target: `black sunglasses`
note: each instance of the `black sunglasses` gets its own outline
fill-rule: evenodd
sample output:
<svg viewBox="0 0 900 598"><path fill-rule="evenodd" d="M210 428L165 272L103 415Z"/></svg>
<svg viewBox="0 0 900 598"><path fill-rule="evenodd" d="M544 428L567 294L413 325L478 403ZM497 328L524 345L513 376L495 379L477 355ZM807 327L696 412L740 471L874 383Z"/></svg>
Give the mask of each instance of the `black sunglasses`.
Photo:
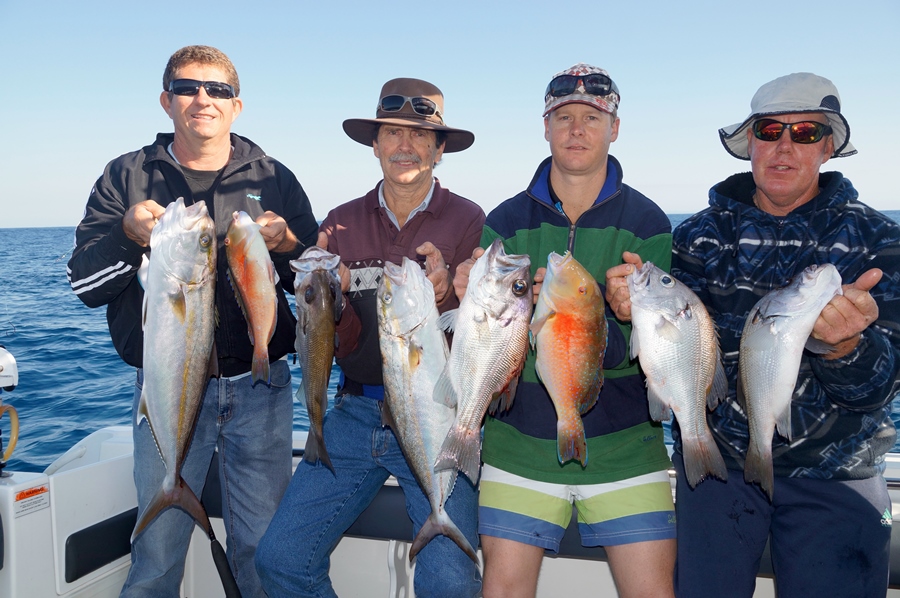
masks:
<svg viewBox="0 0 900 598"><path fill-rule="evenodd" d="M170 83L168 90L176 95L187 96L194 96L198 94L201 87L205 90L207 95L211 98L218 99L229 99L234 98L236 94L233 86L226 83L214 81L201 81L190 79L176 79Z"/></svg>
<svg viewBox="0 0 900 598"><path fill-rule="evenodd" d="M425 97L410 97L397 94L391 94L381 98L378 108L383 111L388 112L399 112L408 101L414 112L423 116L431 116L436 115L442 122L442 116L435 102Z"/></svg>
<svg viewBox="0 0 900 598"><path fill-rule="evenodd" d="M832 127L815 121L804 121L796 123L785 123L772 119L762 119L753 123L752 129L756 138L763 141L773 142L778 140L786 129L789 130L789 134L792 141L799 144L810 144L818 142L825 136L833 133Z"/></svg>
<svg viewBox="0 0 900 598"><path fill-rule="evenodd" d="M579 80L583 85L586 93L597 96L605 96L616 90L612 81L608 76L600 74L591 74L587 75L562 75L555 78L550 82L544 96L561 97L573 94L579 86Z"/></svg>

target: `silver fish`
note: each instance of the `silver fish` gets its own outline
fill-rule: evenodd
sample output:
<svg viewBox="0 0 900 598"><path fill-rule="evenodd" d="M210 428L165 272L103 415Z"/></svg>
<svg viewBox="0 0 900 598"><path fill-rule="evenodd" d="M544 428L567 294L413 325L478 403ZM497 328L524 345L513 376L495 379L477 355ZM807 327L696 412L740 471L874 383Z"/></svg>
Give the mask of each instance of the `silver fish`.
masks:
<svg viewBox="0 0 900 598"><path fill-rule="evenodd" d="M203 201L186 207L181 198L168 206L151 233L149 261L145 254L139 277L144 288L143 311L143 384L136 423L147 420L166 470L162 486L136 524L132 541L144 530L159 513L171 506L178 506L193 516L209 534L209 520L197 497L181 477L181 468L191 440L197 416L209 378L211 354L213 350L215 322L216 237L214 224Z"/></svg>
<svg viewBox="0 0 900 598"><path fill-rule="evenodd" d="M445 335L439 326L439 318L432 285L416 262L404 257L402 267L386 261L377 293L379 332L385 390L385 404L388 409L391 424L412 471L431 505L433 511L413 541L409 556L410 562L432 538L439 534L449 537L474 561L478 563L476 552L445 511L444 505L455 485L457 474L455 469L435 473L432 467L442 443L455 419L456 409L434 401L433 396L434 387L447 361L449 352Z"/></svg>
<svg viewBox="0 0 900 598"><path fill-rule="evenodd" d="M727 395L727 385L715 325L702 302L690 288L647 261L642 267L626 277L632 309L631 358L638 358L646 379L651 417L657 421L669 420L669 408L674 414L680 426L687 482L694 487L709 475L727 481L727 468L707 424L706 410L715 408Z"/></svg>
<svg viewBox="0 0 900 598"><path fill-rule="evenodd" d="M745 481L759 483L771 500L774 484L772 457L772 442L775 429L787 440L791 441L791 402L799 371L804 346L813 352L824 353L832 348L809 337L821 312L834 296L842 294L842 278L833 264L809 266L787 286L770 292L763 297L749 313L740 339L738 400L744 406L748 420L750 439L744 470Z"/></svg>
<svg viewBox="0 0 900 598"><path fill-rule="evenodd" d="M277 319L277 296L275 287L277 276L265 241L259 231L261 227L245 212L234 211L225 239L225 251L230 282L248 325L250 341L254 348L251 370L253 384L262 381L271 384L268 348L276 327Z"/></svg>
<svg viewBox="0 0 900 598"><path fill-rule="evenodd" d="M302 374L302 381L297 393L298 400L302 395L311 420L303 460L309 463L315 463L320 460L334 473L324 442L322 428L328 401L327 393L335 346L335 326L341 315L343 301L339 275L340 257L313 245L306 249L299 259L289 262L295 274L295 297L298 320L295 347L299 355Z"/></svg>
<svg viewBox="0 0 900 598"><path fill-rule="evenodd" d="M444 442L435 464L435 470L458 468L475 484L479 476L482 420L489 406L508 409L513 401L516 383L523 366L528 345L528 332L533 300L530 272L530 258L526 255L506 255L500 239L496 239L489 248L475 263L470 273L468 286L459 308L445 313L441 317L442 327L455 332L448 362L435 388L435 400L457 408L457 418Z"/></svg>

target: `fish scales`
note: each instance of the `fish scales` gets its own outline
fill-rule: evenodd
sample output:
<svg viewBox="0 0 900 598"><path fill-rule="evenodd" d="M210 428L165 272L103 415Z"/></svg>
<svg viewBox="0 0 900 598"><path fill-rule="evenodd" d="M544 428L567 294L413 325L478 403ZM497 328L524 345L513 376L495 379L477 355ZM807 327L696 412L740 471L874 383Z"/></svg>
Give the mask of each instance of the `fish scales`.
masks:
<svg viewBox="0 0 900 598"><path fill-rule="evenodd" d="M149 260L146 255L138 275L144 289L143 312L144 345L143 356L143 385L138 409L137 424L146 419L166 469L161 487L137 521L132 537L132 541L165 509L175 505L189 513L210 536L211 530L208 518L197 497L181 477L181 470L190 442L209 376L215 329L215 297L216 241L214 224L203 201L186 207L180 198L168 206L151 233Z"/></svg>
<svg viewBox="0 0 900 598"><path fill-rule="evenodd" d="M593 277L570 253L563 256L553 252L548 257L548 264L530 328L536 352L536 369L553 402L558 417L557 430L558 458L561 464L574 459L586 467L588 457L581 416L594 406L603 383L602 364L607 342L607 324L605 316L605 306L599 286Z"/></svg>
<svg viewBox="0 0 900 598"><path fill-rule="evenodd" d="M435 464L437 470L458 468L475 484L479 475L481 447L481 428L483 416L495 400L501 409L509 409L514 396L516 380L523 366L528 344L528 325L532 307L532 292L530 274L530 260L527 255L506 255L501 240L497 239L476 262L469 274L469 285L458 309L441 315L442 325L454 331L453 342L447 364L435 388L435 400L457 407L457 417L445 440Z"/></svg>
<svg viewBox="0 0 900 598"><path fill-rule="evenodd" d="M744 408L748 421L750 440L745 462L744 476L747 483L759 483L771 500L774 488L774 476L772 460L772 446L775 430L787 440L791 440L791 404L804 348L817 353L826 353L831 347L809 338L820 313L834 296L842 294L841 277L834 264L810 265L786 286L769 292L754 307L748 315L740 340L738 400Z"/></svg>
<svg viewBox="0 0 900 598"><path fill-rule="evenodd" d="M235 211L225 237L225 252L228 265L228 274L237 299L248 325L248 333L254 348L251 373L253 385L261 381L271 385L268 347L277 325L277 311L276 276L273 262L260 232L261 226L252 220L246 212Z"/></svg>
<svg viewBox="0 0 900 598"><path fill-rule="evenodd" d="M336 343L335 328L343 307L339 274L340 258L324 249L314 246L305 250L299 259L290 261L290 266L295 273L295 301L297 312L297 328L295 346L299 356L302 378L297 394L298 399L302 396L309 414L310 424L303 460L313 464L320 461L334 472L324 441L323 422L328 402L327 394Z"/></svg>
<svg viewBox="0 0 900 598"><path fill-rule="evenodd" d="M650 416L657 421L668 420L670 408L679 422L686 477L692 488L711 475L723 480L727 480L727 469L707 423L706 410L714 409L727 395L727 386L715 325L701 301L687 286L648 261L626 278L630 293L632 317L631 355L638 358L646 378Z"/></svg>
<svg viewBox="0 0 900 598"><path fill-rule="evenodd" d="M434 387L447 361L449 353L445 335L441 329L432 286L417 263L404 257L402 267L386 261L377 294L380 348L382 357L386 404L391 425L417 481L431 504L432 512L413 541L409 556L410 562L432 538L439 534L448 536L477 564L477 553L446 512L443 507L452 492L457 476L456 469L435 472L432 467L442 443L455 419L456 409L434 400Z"/></svg>

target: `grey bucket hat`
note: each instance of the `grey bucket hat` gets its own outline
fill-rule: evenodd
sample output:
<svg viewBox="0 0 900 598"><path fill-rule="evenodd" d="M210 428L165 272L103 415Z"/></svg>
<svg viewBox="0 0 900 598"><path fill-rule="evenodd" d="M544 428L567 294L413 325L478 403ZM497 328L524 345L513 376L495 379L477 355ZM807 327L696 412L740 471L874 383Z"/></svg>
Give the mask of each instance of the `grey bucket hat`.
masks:
<svg viewBox="0 0 900 598"><path fill-rule="evenodd" d="M794 73L776 79L760 87L751 100L751 114L743 122L719 129L720 140L728 152L739 159L750 160L746 130L758 117L794 113L821 113L825 114L833 130L833 137L835 150L832 157L844 157L856 154L857 150L849 143L850 133L849 124L841 113L841 104L838 90L830 80L811 73Z"/></svg>

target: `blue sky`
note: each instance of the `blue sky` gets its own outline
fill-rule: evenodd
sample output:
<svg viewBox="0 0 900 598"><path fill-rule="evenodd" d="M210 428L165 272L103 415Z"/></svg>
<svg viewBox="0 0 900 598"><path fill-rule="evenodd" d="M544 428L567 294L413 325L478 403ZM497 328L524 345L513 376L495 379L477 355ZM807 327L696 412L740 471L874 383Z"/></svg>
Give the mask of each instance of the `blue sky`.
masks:
<svg viewBox="0 0 900 598"><path fill-rule="evenodd" d="M373 116L381 85L393 77L416 77L431 81L444 91L446 123L475 132L476 144L465 152L447 155L436 172L444 185L489 209L526 187L538 163L548 154L541 117L544 88L554 73L582 60L607 69L622 92L620 136L610 150L622 163L626 182L650 196L668 213L692 213L706 206L708 187L731 174L749 166L727 155L717 138L717 129L746 118L752 94L765 82L790 72L811 71L831 79L838 86L858 156L830 161L824 169L840 170L853 181L864 201L881 210L900 209L894 176L899 164L897 104L900 94L900 3L895 0L741 2L686 0L679 2L377 2L367 1L222 2L22 1L0 0L0 54L6 83L0 113L0 227L74 226L80 219L91 186L112 158L150 143L158 131L171 131L171 124L158 102L163 71L170 53L187 44L209 44L224 50L238 67L245 109L232 130L252 139L294 171L310 197L317 218L324 218L328 210L371 189L381 175L371 150L350 140L340 128L345 118Z"/></svg>

